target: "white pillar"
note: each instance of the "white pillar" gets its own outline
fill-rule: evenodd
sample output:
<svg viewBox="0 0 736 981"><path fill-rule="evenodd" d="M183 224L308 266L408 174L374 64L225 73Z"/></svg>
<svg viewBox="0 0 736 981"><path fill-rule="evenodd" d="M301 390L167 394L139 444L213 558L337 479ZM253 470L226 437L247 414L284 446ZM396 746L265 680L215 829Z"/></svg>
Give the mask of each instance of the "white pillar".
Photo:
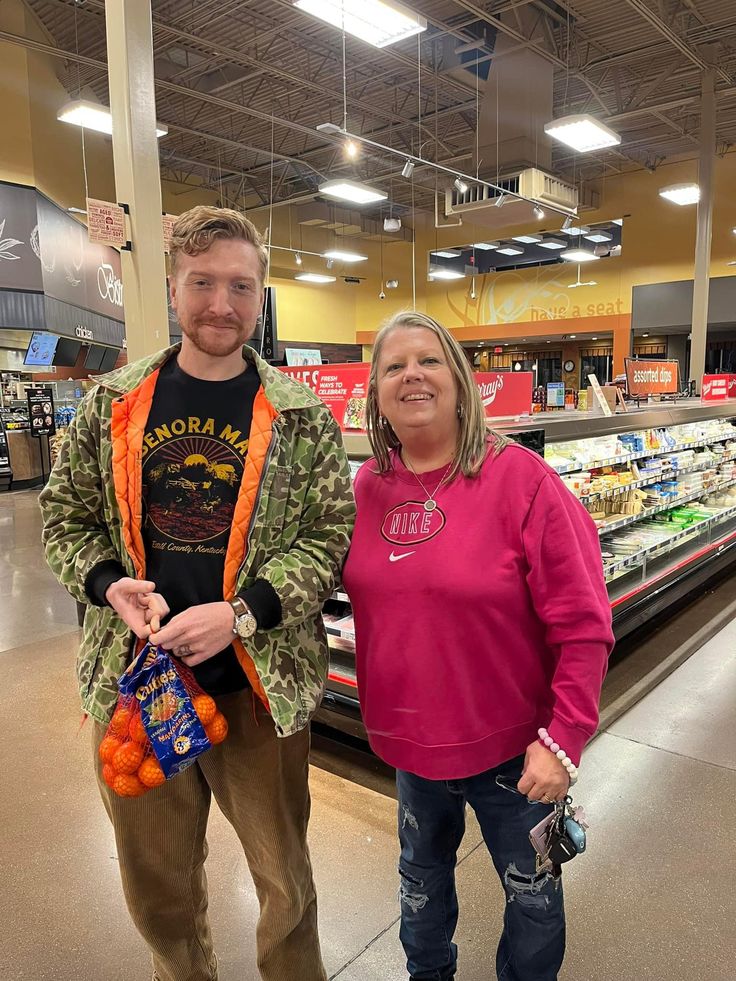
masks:
<svg viewBox="0 0 736 981"><path fill-rule="evenodd" d="M714 185L713 181L716 144L715 70L709 70L703 74L701 102L701 148L698 178L700 198L697 208L697 225L689 376L696 381L697 390L699 394L705 366L707 336Z"/></svg>
<svg viewBox="0 0 736 981"><path fill-rule="evenodd" d="M109 86L113 128L113 149L117 201L128 205L132 250L121 252L128 359L134 360L166 347L169 342L164 247L161 217L162 204L156 123L151 9L149 0L107 0L105 5Z"/></svg>

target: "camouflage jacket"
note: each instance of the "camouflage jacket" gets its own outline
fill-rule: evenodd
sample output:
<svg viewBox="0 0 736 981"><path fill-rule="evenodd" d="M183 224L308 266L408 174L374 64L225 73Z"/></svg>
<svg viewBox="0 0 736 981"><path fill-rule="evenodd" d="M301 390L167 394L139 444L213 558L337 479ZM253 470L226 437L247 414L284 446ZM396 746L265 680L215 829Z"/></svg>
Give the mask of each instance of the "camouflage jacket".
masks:
<svg viewBox="0 0 736 981"><path fill-rule="evenodd" d="M278 735L287 736L304 727L320 703L327 674L328 648L320 608L337 583L354 521L354 502L349 471L338 426L328 408L306 387L295 382L245 348L245 357L255 363L261 379L253 415L248 454L225 561L224 599L244 590L258 579L267 579L280 598L283 619L275 629L257 632L244 647L234 644L245 673L271 713ZM174 347L100 377L98 384L81 402L40 499L46 557L54 574L77 601L89 603L84 586L88 573L100 562L117 559L132 577L144 578L145 566L141 535L141 447L159 368L179 350ZM128 628L110 607L87 606L77 668L83 711L104 724L110 717L117 697L117 680L132 656L134 640Z"/></svg>

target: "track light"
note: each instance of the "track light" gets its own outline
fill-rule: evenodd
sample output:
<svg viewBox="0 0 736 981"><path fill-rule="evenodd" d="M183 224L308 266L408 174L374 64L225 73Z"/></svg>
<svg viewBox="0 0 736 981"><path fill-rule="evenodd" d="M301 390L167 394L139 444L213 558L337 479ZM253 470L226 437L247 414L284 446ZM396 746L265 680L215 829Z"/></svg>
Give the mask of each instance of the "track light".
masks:
<svg viewBox="0 0 736 981"><path fill-rule="evenodd" d="M334 259L332 258L327 258L326 261L326 268L328 269L332 269L334 264Z"/></svg>
<svg viewBox="0 0 736 981"><path fill-rule="evenodd" d="M406 179L410 179L412 177L415 165L413 161L407 159L404 164L402 169L401 176Z"/></svg>
<svg viewBox="0 0 736 981"><path fill-rule="evenodd" d="M538 205L533 208L533 213L535 217L539 220L543 219L545 216L545 211Z"/></svg>
<svg viewBox="0 0 736 981"><path fill-rule="evenodd" d="M385 217L383 224L384 231L389 233L398 232L401 228L401 219L397 217Z"/></svg>
<svg viewBox="0 0 736 981"><path fill-rule="evenodd" d="M460 194L464 194L468 192L469 186L465 181L458 177L453 182L455 187Z"/></svg>
<svg viewBox="0 0 736 981"><path fill-rule="evenodd" d="M494 202L494 207L503 207L506 203L506 195L502 193L498 196Z"/></svg>
<svg viewBox="0 0 736 981"><path fill-rule="evenodd" d="M571 226L573 222L572 216L567 216L564 220L562 226L562 231L567 231Z"/></svg>
<svg viewBox="0 0 736 981"><path fill-rule="evenodd" d="M347 156L351 159L355 159L359 153L359 149L357 144L353 140L348 140L345 145L345 152Z"/></svg>
<svg viewBox="0 0 736 981"><path fill-rule="evenodd" d="M295 255L295 263L299 266L303 265L302 264L302 258L299 252L298 251Z"/></svg>

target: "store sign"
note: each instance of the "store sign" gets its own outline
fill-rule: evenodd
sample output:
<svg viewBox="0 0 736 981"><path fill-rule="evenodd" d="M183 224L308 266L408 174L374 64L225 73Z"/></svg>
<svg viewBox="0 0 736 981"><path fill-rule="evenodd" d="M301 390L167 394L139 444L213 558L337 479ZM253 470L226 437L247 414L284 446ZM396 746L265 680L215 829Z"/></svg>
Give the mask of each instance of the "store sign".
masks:
<svg viewBox="0 0 736 981"><path fill-rule="evenodd" d="M309 386L324 403L328 405L343 431L364 431L366 426L365 417L367 389L370 365L366 364L334 365L316 367L281 367L281 371L293 378Z"/></svg>
<svg viewBox="0 0 736 981"><path fill-rule="evenodd" d="M120 247L125 246L127 239L125 225L125 210L115 203L97 199L87 198L87 219L89 242Z"/></svg>
<svg viewBox="0 0 736 981"><path fill-rule="evenodd" d="M702 380L701 395L702 401L709 402L725 401L731 398L736 398L736 374L722 374L704 375Z"/></svg>
<svg viewBox="0 0 736 981"><path fill-rule="evenodd" d="M94 335L92 330L86 326L81 324L77 324L75 328L75 336L82 340L94 341Z"/></svg>
<svg viewBox="0 0 736 981"><path fill-rule="evenodd" d="M531 413L533 379L533 372L474 372L474 378L479 389L485 410L486 417L496 417L515 416Z"/></svg>
<svg viewBox="0 0 736 981"><path fill-rule="evenodd" d="M679 362L675 360L655 360L626 358L625 366L628 394L633 397L638 398L650 395L673 394L679 391Z"/></svg>
<svg viewBox="0 0 736 981"><path fill-rule="evenodd" d="M564 382L549 382L547 385L547 408L559 408L564 406L565 389Z"/></svg>
<svg viewBox="0 0 736 981"><path fill-rule="evenodd" d="M26 389L28 410L30 422L31 435L36 438L53 435L56 431L53 396L51 388L30 388Z"/></svg>
<svg viewBox="0 0 736 981"><path fill-rule="evenodd" d="M322 358L320 349L289 348L285 348L285 354L287 365L291 366L322 365Z"/></svg>

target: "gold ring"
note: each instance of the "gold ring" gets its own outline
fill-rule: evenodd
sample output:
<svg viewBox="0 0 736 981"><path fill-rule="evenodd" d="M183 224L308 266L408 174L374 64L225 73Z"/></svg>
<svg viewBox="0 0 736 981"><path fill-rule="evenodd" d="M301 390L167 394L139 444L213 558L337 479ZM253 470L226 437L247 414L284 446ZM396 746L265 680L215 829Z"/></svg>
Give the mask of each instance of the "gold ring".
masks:
<svg viewBox="0 0 736 981"><path fill-rule="evenodd" d="M187 645L182 645L178 650L179 656L188 656L192 654L191 648Z"/></svg>
<svg viewBox="0 0 736 981"><path fill-rule="evenodd" d="M549 797L547 793L545 793L542 798L543 801L549 803L553 803L554 801L553 799Z"/></svg>

